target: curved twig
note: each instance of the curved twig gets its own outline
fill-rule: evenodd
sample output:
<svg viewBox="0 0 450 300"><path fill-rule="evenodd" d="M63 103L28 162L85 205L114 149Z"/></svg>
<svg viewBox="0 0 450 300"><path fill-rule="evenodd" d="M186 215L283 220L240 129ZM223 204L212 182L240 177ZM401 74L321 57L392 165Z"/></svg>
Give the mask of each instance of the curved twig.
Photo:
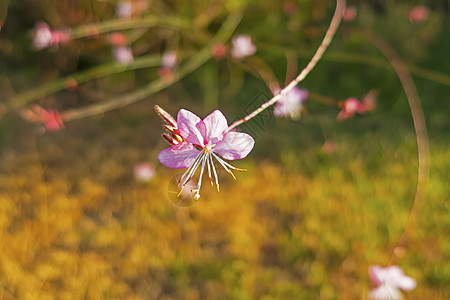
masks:
<svg viewBox="0 0 450 300"><path fill-rule="evenodd" d="M406 94L410 108L416 135L418 150L418 175L417 186L414 201L403 232L401 235L397 244L399 245L403 244L406 237L408 225L413 221L422 204L425 194L429 168L429 145L425 119L419 96L413 80L406 65L394 49L386 42L368 30L362 30L363 36L366 38L381 51L390 62L400 80ZM392 255L391 260L394 259Z"/></svg>
<svg viewBox="0 0 450 300"><path fill-rule="evenodd" d="M95 104L84 107L78 109L68 110L61 113L61 118L65 122L99 114L121 107L125 106L144 99L149 96L171 85L199 67L212 57L212 47L215 43L227 41L239 23L242 17L242 13L234 13L236 14L229 15L216 35L199 53L186 62L179 70L170 77L161 79L154 81L147 85L128 94L119 96L100 103Z"/></svg>
<svg viewBox="0 0 450 300"><path fill-rule="evenodd" d="M233 123L229 126L228 131L251 119L269 107L277 102L282 96L288 92L293 88L307 76L312 70L321 58L323 54L331 42L339 26L345 7L345 0L337 0L337 3L334 15L322 42L316 51L314 55L306 67L302 70L300 74L276 95L253 112L248 115L242 119L237 121Z"/></svg>

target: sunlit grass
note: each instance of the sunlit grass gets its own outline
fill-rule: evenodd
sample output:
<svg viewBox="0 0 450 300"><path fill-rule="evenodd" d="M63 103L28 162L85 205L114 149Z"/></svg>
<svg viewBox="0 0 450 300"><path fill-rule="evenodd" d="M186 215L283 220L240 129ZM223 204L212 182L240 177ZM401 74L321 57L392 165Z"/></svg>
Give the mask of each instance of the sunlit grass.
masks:
<svg viewBox="0 0 450 300"><path fill-rule="evenodd" d="M450 157L443 144L432 143L432 163L427 196L415 223L409 223L407 244L392 255L407 222L415 192L417 164L414 135L406 135L403 142L392 145L371 135L357 140L345 136L338 142L336 152L329 154L322 153L319 147L283 151L281 163L248 159L240 164L249 171L239 174L236 183L222 171L222 192L206 187L200 201L192 207L181 209L172 205L167 196L168 183L176 171L158 168L158 176L146 186L135 182L130 174L133 164L146 155L147 150L135 143L125 144L115 137L78 137L75 126L62 134L40 138L35 143L28 140L22 151L7 149L3 152L0 182L0 220L1 232L0 251L1 297L7 299L73 299L77 298L138 299L365 299L370 286L367 271L368 265L396 263L419 282L417 289L410 293L412 299L443 299L449 295L449 244L447 236L450 226L447 177ZM308 168L304 163L304 159L312 160Z"/></svg>

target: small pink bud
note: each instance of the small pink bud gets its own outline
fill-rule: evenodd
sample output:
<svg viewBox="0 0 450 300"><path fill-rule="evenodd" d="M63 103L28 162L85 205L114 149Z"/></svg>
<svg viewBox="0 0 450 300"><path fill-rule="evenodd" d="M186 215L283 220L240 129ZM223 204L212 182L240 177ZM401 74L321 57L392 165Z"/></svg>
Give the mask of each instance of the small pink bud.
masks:
<svg viewBox="0 0 450 300"><path fill-rule="evenodd" d="M145 162L143 162L134 166L133 171L134 178L138 181L146 183L147 182L148 182L155 177L156 173L155 169L153 165Z"/></svg>
<svg viewBox="0 0 450 300"><path fill-rule="evenodd" d="M167 78L171 76L172 75L172 71L168 68L167 68L162 67L157 70L157 72L159 77L162 78Z"/></svg>
<svg viewBox="0 0 450 300"><path fill-rule="evenodd" d="M410 10L409 17L411 23L419 23L428 20L430 13L429 9L426 7L422 5L417 5Z"/></svg>
<svg viewBox="0 0 450 300"><path fill-rule="evenodd" d="M176 66L177 62L177 55L175 51L173 50L169 50L163 53L161 60L161 64L163 68L172 69Z"/></svg>
<svg viewBox="0 0 450 300"><path fill-rule="evenodd" d="M232 38L232 46L233 44L232 52L232 56L238 59L253 55L256 51L257 50L255 45L254 45L250 36L245 34L241 34L243 35L239 35Z"/></svg>
<svg viewBox="0 0 450 300"><path fill-rule="evenodd" d="M131 1L119 1L117 4L116 9L116 13L117 17L126 19L131 17L133 13L133 5Z"/></svg>
<svg viewBox="0 0 450 300"><path fill-rule="evenodd" d="M222 60L226 56L226 52L227 50L225 45L220 43L216 43L218 44L214 44L212 48L212 51L214 59L218 60Z"/></svg>
<svg viewBox="0 0 450 300"><path fill-rule="evenodd" d="M64 128L64 125L62 119L60 115L57 111L52 110L48 110L47 113L47 115L44 122L44 125L47 131L56 131L62 128Z"/></svg>
<svg viewBox="0 0 450 300"><path fill-rule="evenodd" d="M124 46L127 44L127 40L124 34L118 32L114 32L109 36L109 40L112 45L115 46Z"/></svg>
<svg viewBox="0 0 450 300"><path fill-rule="evenodd" d="M33 45L37 48L41 49L47 47L51 45L52 33L50 28L48 24L41 22L36 25L34 34Z"/></svg>
<svg viewBox="0 0 450 300"><path fill-rule="evenodd" d="M131 63L134 61L134 57L130 47L121 46L119 47L117 47L113 48L113 55L116 61L126 65Z"/></svg>
<svg viewBox="0 0 450 300"><path fill-rule="evenodd" d="M352 21L356 18L357 14L357 10L355 6L348 6L344 11L342 18L344 21L348 22Z"/></svg>

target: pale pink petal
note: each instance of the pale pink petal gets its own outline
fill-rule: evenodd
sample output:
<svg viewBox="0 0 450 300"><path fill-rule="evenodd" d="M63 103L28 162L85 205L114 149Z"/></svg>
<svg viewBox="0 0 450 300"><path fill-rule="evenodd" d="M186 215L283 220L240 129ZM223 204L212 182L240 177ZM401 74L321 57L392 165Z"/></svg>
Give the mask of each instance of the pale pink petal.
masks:
<svg viewBox="0 0 450 300"><path fill-rule="evenodd" d="M383 271L384 271L383 268L377 265L374 265L369 267L369 275L373 284L376 286L380 285L382 279L381 279Z"/></svg>
<svg viewBox="0 0 450 300"><path fill-rule="evenodd" d="M217 143L213 151L221 156L225 159L230 160L241 159L247 156L252 149L254 145L254 139L249 135L245 133L235 132L230 132L225 135L223 140Z"/></svg>
<svg viewBox="0 0 450 300"><path fill-rule="evenodd" d="M177 119L177 123L178 129L182 137L187 141L195 145L204 146L204 137L202 133L204 134L205 126L198 123L202 123L202 120L197 116L191 112L184 109L182 109L178 112Z"/></svg>
<svg viewBox="0 0 450 300"><path fill-rule="evenodd" d="M400 268L396 266L391 266L386 269L387 270L386 281L387 282L400 288L401 289L408 291L412 290L416 287L416 283L414 279L407 276L406 276Z"/></svg>
<svg viewBox="0 0 450 300"><path fill-rule="evenodd" d="M410 291L414 289L416 286L417 285L415 280L412 278L405 275L404 276L398 279L396 285L401 289L406 291Z"/></svg>
<svg viewBox="0 0 450 300"><path fill-rule="evenodd" d="M377 300L384 300L388 299L392 300L401 299L402 297L401 293L400 292L397 288L397 287L386 284L384 284L375 289L374 289L369 292L369 298Z"/></svg>
<svg viewBox="0 0 450 300"><path fill-rule="evenodd" d="M206 139L207 141L212 143L216 143L222 139L222 135L228 128L228 126L226 118L219 110L215 110L210 114L203 120L206 126L206 134L207 132Z"/></svg>
<svg viewBox="0 0 450 300"><path fill-rule="evenodd" d="M171 146L171 147L160 152L158 156L159 159L162 164L170 168L179 169L187 168L192 165L198 155L200 151L198 151L192 144L185 142L175 145Z"/></svg>

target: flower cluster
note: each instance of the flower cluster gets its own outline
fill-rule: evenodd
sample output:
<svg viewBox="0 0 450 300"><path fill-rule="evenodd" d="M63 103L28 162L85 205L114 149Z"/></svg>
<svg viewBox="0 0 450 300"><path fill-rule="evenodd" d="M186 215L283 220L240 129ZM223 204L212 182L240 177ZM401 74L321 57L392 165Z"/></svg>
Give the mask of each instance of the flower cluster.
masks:
<svg viewBox="0 0 450 300"><path fill-rule="evenodd" d="M416 283L414 279L410 277L406 276L400 268L396 266L392 266L385 268L376 265L369 267L369 273L374 289L370 291L369 296L372 299L378 300L389 299L402 299L401 290L410 291L416 287Z"/></svg>
<svg viewBox="0 0 450 300"><path fill-rule="evenodd" d="M240 59L255 54L256 50L257 50L255 45L254 45L250 36L245 34L244 34L233 37L232 42L232 49L231 53L234 58Z"/></svg>
<svg viewBox="0 0 450 300"><path fill-rule="evenodd" d="M191 112L182 108L178 113L176 121L166 112L156 105L155 109L166 123L165 127L171 134L164 133L163 137L173 146L160 152L158 156L161 163L169 168L180 169L188 168L180 179L179 184L181 188L179 194L193 177L200 167L200 175L196 188L192 190L196 202L200 197L200 191L203 174L207 168L209 178L211 185L214 185L212 174L214 175L215 183L219 192L219 184L218 177L213 158L236 180L232 170L245 171L229 164L226 160L242 159L248 155L254 146L254 141L252 137L246 133L236 132L229 132L226 117L218 110L216 110L202 120Z"/></svg>
<svg viewBox="0 0 450 300"><path fill-rule="evenodd" d="M303 108L303 104L306 100L308 96L308 91L305 89L301 89L297 87L294 87L281 98L276 104L274 108L274 115L279 118L284 117L289 117L293 119L299 119L301 115Z"/></svg>
<svg viewBox="0 0 450 300"><path fill-rule="evenodd" d="M343 121L349 118L354 117L356 113L365 114L374 111L376 107L376 92L372 90L362 98L361 102L356 98L352 97L348 98L339 104L342 109L337 116L337 121Z"/></svg>
<svg viewBox="0 0 450 300"><path fill-rule="evenodd" d="M132 52L131 48L124 46L120 46L118 47L114 47L112 50L113 56L116 61L122 64L126 65L132 63L134 60L134 56Z"/></svg>
<svg viewBox="0 0 450 300"><path fill-rule="evenodd" d="M32 123L42 124L46 131L56 131L64 128L63 121L58 111L54 110L47 110L38 105L33 105L30 110L29 108L22 110L21 115L24 119Z"/></svg>
<svg viewBox="0 0 450 300"><path fill-rule="evenodd" d="M70 36L71 34L69 30L56 30L52 31L49 25L43 22L41 22L36 25L34 33L33 44L36 48L41 49L51 46L66 42L70 40Z"/></svg>
<svg viewBox="0 0 450 300"><path fill-rule="evenodd" d="M142 162L137 164L133 167L133 174L135 179L140 182L145 183L149 182L149 181L155 177L156 173L154 166L151 164L146 162Z"/></svg>
<svg viewBox="0 0 450 300"><path fill-rule="evenodd" d="M119 1L116 6L116 16L122 19L128 19L132 17L140 14L146 10L148 6L147 2L143 0L136 0L132 1Z"/></svg>

